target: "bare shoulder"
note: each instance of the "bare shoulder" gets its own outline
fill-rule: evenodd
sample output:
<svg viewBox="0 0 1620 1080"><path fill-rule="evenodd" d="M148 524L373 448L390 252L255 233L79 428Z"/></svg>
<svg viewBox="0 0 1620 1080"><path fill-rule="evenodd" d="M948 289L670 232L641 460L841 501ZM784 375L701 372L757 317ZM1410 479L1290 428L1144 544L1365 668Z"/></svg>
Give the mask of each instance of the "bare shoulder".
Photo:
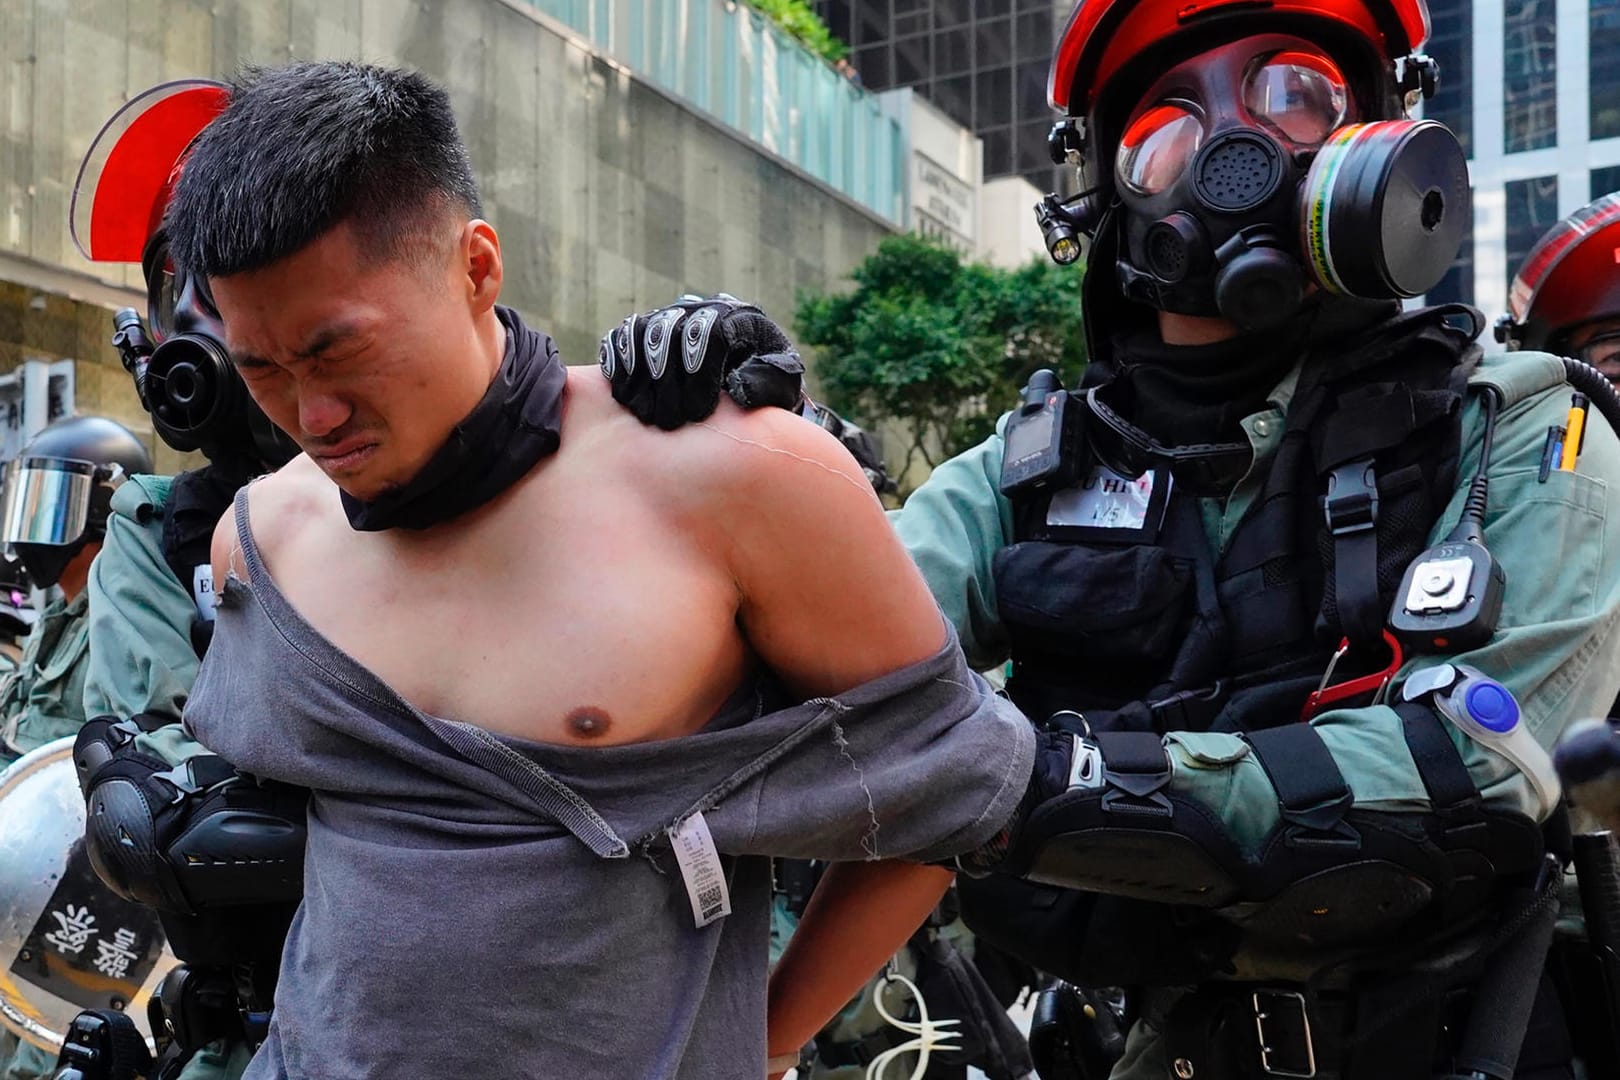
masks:
<svg viewBox="0 0 1620 1080"><path fill-rule="evenodd" d="M249 517L255 545L266 553L281 549L297 530L337 503L338 496L335 486L305 455L299 455L277 472L254 480L246 489ZM233 568L240 576L245 569L237 552L240 546L235 514L233 510L223 515L215 530L211 550L216 575Z"/></svg>
<svg viewBox="0 0 1620 1080"><path fill-rule="evenodd" d="M756 514L779 499L869 506L873 514L882 508L863 473L848 452L830 433L794 413L778 408L743 409L724 396L711 417L669 432L642 424L612 398L606 382L592 370L586 378L570 380L571 401L563 438L587 443L594 459L608 474L645 485L650 495L672 506L706 513L723 508L749 510Z"/></svg>

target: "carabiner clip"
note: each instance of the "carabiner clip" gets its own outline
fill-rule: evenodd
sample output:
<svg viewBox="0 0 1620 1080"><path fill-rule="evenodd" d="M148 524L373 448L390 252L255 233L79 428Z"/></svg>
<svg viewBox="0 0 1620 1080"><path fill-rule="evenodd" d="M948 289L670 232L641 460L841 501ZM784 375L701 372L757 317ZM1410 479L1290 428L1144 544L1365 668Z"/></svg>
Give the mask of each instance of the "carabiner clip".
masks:
<svg viewBox="0 0 1620 1080"><path fill-rule="evenodd" d="M1310 695L1302 711L1301 722L1307 722L1321 712L1341 702L1369 693L1374 695L1371 704L1381 704L1394 678L1404 661L1404 655L1400 643L1387 628L1382 631L1382 638L1390 650L1391 660L1386 667L1363 676L1330 685L1329 681L1340 659L1350 650L1348 638L1343 639L1330 661L1317 690Z"/></svg>

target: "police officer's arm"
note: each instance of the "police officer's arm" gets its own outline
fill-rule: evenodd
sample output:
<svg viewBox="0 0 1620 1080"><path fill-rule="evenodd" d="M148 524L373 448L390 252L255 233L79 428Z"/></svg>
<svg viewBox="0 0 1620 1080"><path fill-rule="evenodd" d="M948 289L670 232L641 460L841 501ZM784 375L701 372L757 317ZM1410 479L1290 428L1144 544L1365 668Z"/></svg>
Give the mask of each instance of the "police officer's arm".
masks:
<svg viewBox="0 0 1620 1080"><path fill-rule="evenodd" d="M1007 660L1007 642L996 605L993 571L993 556L1010 543L1013 532L1010 503L1001 495L999 487L1003 453L1004 416L993 434L982 443L942 463L908 499L902 509L890 513L890 520L948 620L954 625L970 665L981 671Z"/></svg>
<svg viewBox="0 0 1620 1080"><path fill-rule="evenodd" d="M1563 424L1570 400L1567 387L1540 394L1505 412L1499 422L1492 457L1485 541L1506 572L1506 587L1499 631L1486 646L1455 656L1418 657L1405 664L1401 678L1446 661L1469 665L1506 685L1520 705L1525 726L1547 750L1572 722L1605 713L1620 681L1620 547L1611 534L1620 520L1620 441L1595 412L1575 472L1553 472L1545 483L1538 482L1538 467L1547 427ZM1361 807L1403 810L1427 806L1430 801L1406 741L1400 716L1388 705L1325 712L1313 722ZM1188 787L1233 822L1261 832L1275 822L1276 799L1257 760L1247 760L1227 778L1200 761L1189 746L1175 750ZM1532 784L1507 760L1447 723L1446 730L1487 802L1540 818L1546 817ZM1478 464L1480 420L1477 405L1469 415L1459 476L1470 477ZM1205 757L1242 752L1234 735L1198 736ZM1430 538L1443 539L1460 517L1465 492L1461 486ZM1270 813L1255 820L1255 806Z"/></svg>
<svg viewBox="0 0 1620 1080"><path fill-rule="evenodd" d="M1338 709L1318 715L1308 729L1280 716L1278 728L1244 738L1228 733L1174 733L1166 737L1162 759L1150 743L1102 748L1101 783L1089 791L1072 785L1034 809L1002 869L1097 890L1127 892L1132 866L1111 874L1088 859L1086 844L1074 845L1041 871L1043 837L1076 836L1125 820L1100 808L1106 792L1118 807L1143 811L1151 828L1192 839L1179 854L1198 853L1190 865L1158 851L1164 891L1190 878L1187 866L1220 866L1197 884L1213 906L1234 899L1264 899L1303 873L1332 863L1331 844L1277 844L1279 826L1329 841L1336 831L1364 860L1374 851L1436 889L1448 888L1452 870L1442 849L1476 843L1431 812L1444 802L1451 812L1468 809L1460 800L1479 791L1490 828L1474 830L1487 864L1502 868L1535 856L1533 823L1550 813L1531 781L1509 759L1481 745L1437 712L1413 713L1417 702ZM1563 424L1570 391L1560 386L1506 409L1498 423L1484 538L1507 574L1500 628L1488 644L1458 656L1422 656L1406 664L1402 678L1449 661L1470 666L1505 685L1517 700L1528 731L1547 749L1572 721L1603 713L1620 683L1620 549L1610 534L1620 518L1620 439L1594 415L1577 468L1537 481L1546 428ZM1429 539L1439 541L1455 526L1479 453L1480 409L1473 403L1465 424L1459 491ZM1310 800L1310 786L1326 791L1341 777L1343 796ZM1113 749L1126 751L1121 761L1106 760ZM1172 897L1198 903L1194 894Z"/></svg>
<svg viewBox="0 0 1620 1080"><path fill-rule="evenodd" d="M305 793L285 786L254 782L190 738L179 721L198 664L189 637L194 604L163 560L157 527L114 514L109 520L108 544L92 568L91 605L101 623L92 627L97 676L84 698L104 714L87 722L75 745L75 761L87 799L86 850L101 879L121 895L163 910L192 914L211 906L296 900L301 891ZM223 558L220 531L215 533L216 562ZM233 867L227 874L216 873L220 864Z"/></svg>
<svg viewBox="0 0 1620 1080"><path fill-rule="evenodd" d="M206 750L185 735L178 724L199 664L190 635L196 606L189 591L176 579L161 550L161 529L148 485L154 478L133 479L116 495L102 550L92 565L88 584L90 629L88 672L84 692L85 716L125 719L145 714L153 718L145 725L155 730L136 736L137 745L172 765ZM159 727L157 717L168 717L168 726Z"/></svg>

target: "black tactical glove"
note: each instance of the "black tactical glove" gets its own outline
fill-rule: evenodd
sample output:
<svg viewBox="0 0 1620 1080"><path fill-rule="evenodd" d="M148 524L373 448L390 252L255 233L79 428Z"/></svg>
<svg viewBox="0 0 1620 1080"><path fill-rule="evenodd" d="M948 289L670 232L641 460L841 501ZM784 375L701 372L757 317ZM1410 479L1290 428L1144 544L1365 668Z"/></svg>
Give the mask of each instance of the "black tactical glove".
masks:
<svg viewBox="0 0 1620 1080"><path fill-rule="evenodd" d="M745 409L769 406L796 408L802 395L803 363L783 331L759 309L723 292L707 299L687 294L669 306L647 314L631 315L603 338L598 355L603 373L611 382L613 396L643 422L668 430L706 418L716 409L722 389Z"/></svg>

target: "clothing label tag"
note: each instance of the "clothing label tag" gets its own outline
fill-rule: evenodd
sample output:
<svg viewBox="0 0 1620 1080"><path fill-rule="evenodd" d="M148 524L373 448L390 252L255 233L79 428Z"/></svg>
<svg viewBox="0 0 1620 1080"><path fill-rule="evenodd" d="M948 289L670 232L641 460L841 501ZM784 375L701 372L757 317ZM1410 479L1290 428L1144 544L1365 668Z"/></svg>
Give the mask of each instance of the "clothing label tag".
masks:
<svg viewBox="0 0 1620 1080"><path fill-rule="evenodd" d="M193 581L194 600L200 620L211 622L215 620L216 606L213 584L212 566L208 564L201 564L194 567Z"/></svg>
<svg viewBox="0 0 1620 1080"><path fill-rule="evenodd" d="M702 812L686 819L669 831L670 840L688 892L696 927L702 928L731 913L729 891L720 859Z"/></svg>
<svg viewBox="0 0 1620 1080"><path fill-rule="evenodd" d="M1150 508L1154 501L1157 470L1148 470L1134 480L1128 479L1111 470L1099 465L1088 479L1077 485L1054 492L1048 508L1046 520L1047 525L1102 529L1140 530L1149 525ZM1159 522L1153 521L1151 525L1156 528Z"/></svg>

